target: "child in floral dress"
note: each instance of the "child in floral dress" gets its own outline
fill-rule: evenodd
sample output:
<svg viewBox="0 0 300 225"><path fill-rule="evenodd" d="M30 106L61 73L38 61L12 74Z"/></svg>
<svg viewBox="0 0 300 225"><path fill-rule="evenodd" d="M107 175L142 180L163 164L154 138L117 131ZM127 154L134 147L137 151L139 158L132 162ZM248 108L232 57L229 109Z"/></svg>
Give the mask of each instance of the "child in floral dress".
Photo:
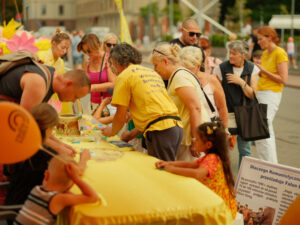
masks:
<svg viewBox="0 0 300 225"><path fill-rule="evenodd" d="M204 123L199 126L196 139L196 148L197 152L202 152L206 154L195 161L188 162L186 161L173 161L175 162L160 161L156 162L156 168L162 168L166 171L183 176L192 177L200 181L221 197L232 212L233 219L235 219L237 210L237 204L234 193L234 182L231 170L227 144L226 133L221 122L207 122L209 123Z"/></svg>

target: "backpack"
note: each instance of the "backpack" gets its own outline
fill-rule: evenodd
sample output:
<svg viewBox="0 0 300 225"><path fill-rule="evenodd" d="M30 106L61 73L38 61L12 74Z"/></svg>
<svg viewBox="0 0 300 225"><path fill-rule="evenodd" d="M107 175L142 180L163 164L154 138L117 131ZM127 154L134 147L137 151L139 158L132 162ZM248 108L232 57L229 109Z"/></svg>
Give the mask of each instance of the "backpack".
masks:
<svg viewBox="0 0 300 225"><path fill-rule="evenodd" d="M0 78L6 74L9 70L17 66L25 64L29 64L33 63L41 69L41 70L44 74L46 78L46 82L47 92L48 92L50 86L51 74L47 67L41 63L39 61L37 57L33 53L26 51L17 51L12 53L1 56L0 57Z"/></svg>
<svg viewBox="0 0 300 225"><path fill-rule="evenodd" d="M47 67L41 63L40 62L37 56L30 52L26 51L17 51L12 53L1 56L0 57L0 78L6 74L9 70L17 66L27 64L32 64L32 63L39 67L40 70L44 73L46 80L46 94L50 88L51 74ZM4 98L8 100L10 99L8 98Z"/></svg>

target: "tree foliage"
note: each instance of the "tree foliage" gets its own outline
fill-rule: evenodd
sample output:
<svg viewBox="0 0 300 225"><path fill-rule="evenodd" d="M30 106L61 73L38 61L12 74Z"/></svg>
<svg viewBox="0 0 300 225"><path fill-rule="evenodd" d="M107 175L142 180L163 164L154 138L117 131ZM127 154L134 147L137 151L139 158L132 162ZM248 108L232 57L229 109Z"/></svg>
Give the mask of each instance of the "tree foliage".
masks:
<svg viewBox="0 0 300 225"><path fill-rule="evenodd" d="M3 24L4 19L5 19L6 23L8 23L13 17L14 19L17 13L17 10L15 6L15 0L4 0L0 0L0 11L1 9L0 16L0 24ZM17 6L18 4L19 13L22 13L22 0L16 0ZM4 18L3 11L4 9L5 13L5 18ZM4 1L4 5L3 6L3 1ZM4 8L2 7L5 6Z"/></svg>
<svg viewBox="0 0 300 225"><path fill-rule="evenodd" d="M245 8L247 9L251 9L252 12L248 15L252 18L252 21L260 22L261 18L266 25L274 14L290 14L291 12L291 6L292 0L284 0L286 1L280 0L245 0ZM221 11L220 22L223 23L227 14L231 16L236 12L231 10L232 9L238 0L220 0L221 4ZM299 0L295 0L295 14L300 14L300 2ZM245 14L243 18L246 18Z"/></svg>

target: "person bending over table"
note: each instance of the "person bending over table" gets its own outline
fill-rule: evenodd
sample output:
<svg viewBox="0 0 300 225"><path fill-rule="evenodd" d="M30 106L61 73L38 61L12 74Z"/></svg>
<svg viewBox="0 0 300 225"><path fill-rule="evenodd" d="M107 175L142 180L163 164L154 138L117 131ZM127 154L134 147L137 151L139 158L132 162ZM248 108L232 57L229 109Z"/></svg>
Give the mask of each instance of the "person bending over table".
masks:
<svg viewBox="0 0 300 225"><path fill-rule="evenodd" d="M113 120L112 127L103 128L102 132L104 136L111 136L116 135L123 126L126 120L127 111L128 107L137 130L144 135L149 156L150 155L165 160L174 160L182 138L183 131L177 108L168 95L161 77L152 69L141 66L142 56L137 50L128 44L123 43L114 47L111 51L109 59L109 63L113 72L117 75L113 96L111 104L118 108Z"/></svg>

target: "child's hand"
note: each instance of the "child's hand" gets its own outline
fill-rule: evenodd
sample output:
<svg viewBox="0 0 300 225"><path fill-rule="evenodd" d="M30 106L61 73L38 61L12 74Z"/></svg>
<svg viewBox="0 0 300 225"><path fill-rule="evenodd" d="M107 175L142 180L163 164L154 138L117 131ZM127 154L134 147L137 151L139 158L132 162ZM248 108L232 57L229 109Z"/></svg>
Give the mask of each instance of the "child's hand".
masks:
<svg viewBox="0 0 300 225"><path fill-rule="evenodd" d="M112 98L110 97L106 97L108 98L104 98L101 103L102 104L106 105L105 106L111 103Z"/></svg>
<svg viewBox="0 0 300 225"><path fill-rule="evenodd" d="M79 170L78 166L73 163L69 163L65 165L65 168L68 176L73 180L79 177Z"/></svg>
<svg viewBox="0 0 300 225"><path fill-rule="evenodd" d="M157 169L163 168L168 165L168 162L164 161L161 160L161 161L156 162L155 165Z"/></svg>
<svg viewBox="0 0 300 225"><path fill-rule="evenodd" d="M89 150L87 149L83 149L85 150L81 152L80 155L80 161L86 161L90 159L91 159L91 155Z"/></svg>

